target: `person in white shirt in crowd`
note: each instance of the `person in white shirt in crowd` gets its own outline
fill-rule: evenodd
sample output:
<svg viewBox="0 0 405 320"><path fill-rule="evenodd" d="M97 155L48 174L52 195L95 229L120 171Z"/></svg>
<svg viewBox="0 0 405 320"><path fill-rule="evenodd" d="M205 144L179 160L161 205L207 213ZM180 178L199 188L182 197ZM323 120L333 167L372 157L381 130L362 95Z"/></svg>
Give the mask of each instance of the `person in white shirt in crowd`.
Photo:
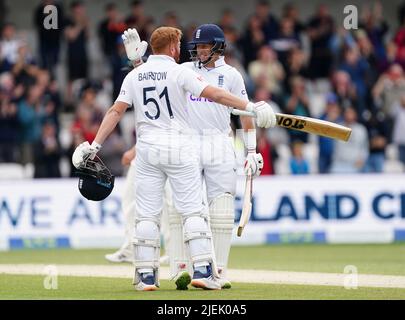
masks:
<svg viewBox="0 0 405 320"><path fill-rule="evenodd" d="M24 45L24 42L16 38L16 33L14 24L10 23L6 23L1 29L0 48L0 61L5 60L12 66L17 62L18 58L18 51L21 46Z"/></svg>
<svg viewBox="0 0 405 320"><path fill-rule="evenodd" d="M335 145L332 157L331 173L343 173L349 174L362 172L364 166L369 154L369 145L367 129L357 121L357 113L355 109L349 106L344 112L344 120L343 125L352 129L352 132L349 141L345 142L341 141L335 141Z"/></svg>
<svg viewBox="0 0 405 320"><path fill-rule="evenodd" d="M393 109L394 123L392 138L393 143L397 144L399 155L399 159L405 166L405 135L403 131L405 126L405 94L403 94L399 102L395 105Z"/></svg>

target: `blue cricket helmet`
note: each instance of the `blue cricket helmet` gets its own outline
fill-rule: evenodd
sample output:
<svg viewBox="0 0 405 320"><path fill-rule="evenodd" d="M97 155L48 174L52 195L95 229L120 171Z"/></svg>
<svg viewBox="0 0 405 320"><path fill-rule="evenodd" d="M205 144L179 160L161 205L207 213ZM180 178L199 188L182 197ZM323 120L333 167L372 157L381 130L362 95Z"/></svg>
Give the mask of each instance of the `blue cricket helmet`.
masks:
<svg viewBox="0 0 405 320"><path fill-rule="evenodd" d="M192 41L189 42L189 45L194 46L197 44L201 44L220 43L224 44L225 42L225 36L223 30L218 26L214 24L203 24L198 27L194 32Z"/></svg>
<svg viewBox="0 0 405 320"><path fill-rule="evenodd" d="M193 39L188 43L190 52L191 58L194 62L198 62L199 67L203 66L210 62L212 58L213 54L218 53L222 55L224 52L226 44L225 43L225 36L223 30L218 26L214 24L203 24L196 29L193 34ZM210 55L208 59L204 61L199 61L197 57L197 53L196 48L197 44L213 44Z"/></svg>
<svg viewBox="0 0 405 320"><path fill-rule="evenodd" d="M78 187L80 192L86 199L94 201L99 201L103 200L108 197L111 193L114 187L114 182L115 178L106 166L97 155L92 159L88 158L75 172L79 178Z"/></svg>

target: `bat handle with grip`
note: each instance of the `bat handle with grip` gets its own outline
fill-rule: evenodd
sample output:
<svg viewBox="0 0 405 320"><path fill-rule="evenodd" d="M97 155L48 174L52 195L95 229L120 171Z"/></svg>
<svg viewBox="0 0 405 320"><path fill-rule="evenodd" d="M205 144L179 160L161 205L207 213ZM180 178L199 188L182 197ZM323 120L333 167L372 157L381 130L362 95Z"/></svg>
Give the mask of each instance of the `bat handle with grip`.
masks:
<svg viewBox="0 0 405 320"><path fill-rule="evenodd" d="M256 117L256 116L253 112L244 110L241 110L233 108L232 110L232 114L235 115L243 116Z"/></svg>

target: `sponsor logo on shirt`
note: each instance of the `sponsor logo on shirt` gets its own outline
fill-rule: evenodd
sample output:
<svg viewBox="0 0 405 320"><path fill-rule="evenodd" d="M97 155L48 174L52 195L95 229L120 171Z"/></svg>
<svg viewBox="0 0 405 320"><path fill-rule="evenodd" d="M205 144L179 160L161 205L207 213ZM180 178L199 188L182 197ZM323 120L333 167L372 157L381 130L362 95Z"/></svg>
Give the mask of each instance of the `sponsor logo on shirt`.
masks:
<svg viewBox="0 0 405 320"><path fill-rule="evenodd" d="M218 78L218 87L223 87L224 83L224 75L219 75Z"/></svg>
<svg viewBox="0 0 405 320"><path fill-rule="evenodd" d="M194 102L214 102L211 100L206 98L200 97L195 97L191 94L190 93L189 99Z"/></svg>

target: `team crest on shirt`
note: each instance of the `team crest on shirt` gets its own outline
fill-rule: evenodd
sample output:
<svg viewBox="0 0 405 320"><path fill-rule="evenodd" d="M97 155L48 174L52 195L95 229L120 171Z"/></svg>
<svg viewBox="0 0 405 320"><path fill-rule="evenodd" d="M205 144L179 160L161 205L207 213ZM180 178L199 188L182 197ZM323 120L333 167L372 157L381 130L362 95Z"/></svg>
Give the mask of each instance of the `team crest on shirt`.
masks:
<svg viewBox="0 0 405 320"><path fill-rule="evenodd" d="M224 75L219 75L218 78L218 87L223 87L224 83Z"/></svg>

